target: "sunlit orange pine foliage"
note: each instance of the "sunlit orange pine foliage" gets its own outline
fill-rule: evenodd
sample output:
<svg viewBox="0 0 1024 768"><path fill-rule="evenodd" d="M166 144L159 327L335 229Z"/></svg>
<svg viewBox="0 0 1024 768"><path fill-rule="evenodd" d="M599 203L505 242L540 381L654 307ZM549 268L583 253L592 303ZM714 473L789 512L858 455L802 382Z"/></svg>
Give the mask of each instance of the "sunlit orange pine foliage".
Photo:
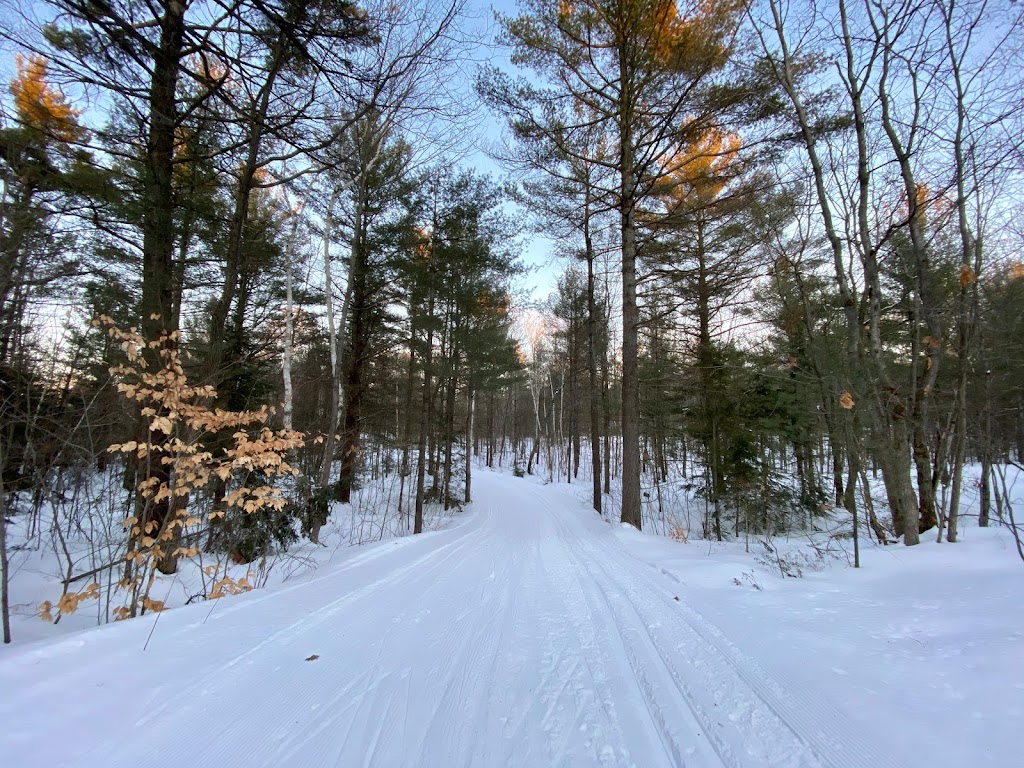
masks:
<svg viewBox="0 0 1024 768"><path fill-rule="evenodd" d="M47 81L48 63L44 57L33 55L26 57L19 54L16 58L17 73L10 87L18 117L26 127L37 130L54 139L67 142L78 141L85 131L76 119L82 112L71 107L61 91L51 86Z"/></svg>
<svg viewBox="0 0 1024 768"><path fill-rule="evenodd" d="M693 0L681 6L674 0L559 0L558 17L563 24L580 23L587 25L607 25L612 31L642 42L642 49L636 53L648 56L659 65L669 68L716 68L727 54L732 32L737 27L743 8L742 0Z"/></svg>
<svg viewBox="0 0 1024 768"><path fill-rule="evenodd" d="M741 139L734 134L724 133L717 128L711 128L690 143L679 153L664 164L670 169L667 185L669 189L667 196L670 207L700 207L714 202L722 193L734 173L742 143Z"/></svg>

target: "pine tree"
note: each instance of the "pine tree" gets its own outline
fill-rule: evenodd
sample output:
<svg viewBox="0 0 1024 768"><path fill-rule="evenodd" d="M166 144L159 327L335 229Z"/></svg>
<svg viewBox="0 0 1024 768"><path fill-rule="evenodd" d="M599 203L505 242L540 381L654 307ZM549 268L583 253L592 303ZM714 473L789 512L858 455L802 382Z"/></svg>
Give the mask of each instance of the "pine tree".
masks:
<svg viewBox="0 0 1024 768"><path fill-rule="evenodd" d="M766 92L747 83L726 85L721 78L731 58L734 36L740 20L743 5L729 0L678 7L673 0L583 0L575 3L529 0L522 15L503 19L503 41L512 48L513 63L534 71L540 84L510 78L493 69L480 85L485 97L508 117L520 137L545 143L565 157L586 161L575 135L599 126L608 139L609 153L603 164L615 181L602 189L602 196L617 213L622 285L622 408L623 468L622 521L640 528L640 413L638 363L639 310L637 303L638 259L643 256L639 232L645 204L659 184L679 167L665 161L707 130L724 113L742 103L754 113L762 105Z"/></svg>

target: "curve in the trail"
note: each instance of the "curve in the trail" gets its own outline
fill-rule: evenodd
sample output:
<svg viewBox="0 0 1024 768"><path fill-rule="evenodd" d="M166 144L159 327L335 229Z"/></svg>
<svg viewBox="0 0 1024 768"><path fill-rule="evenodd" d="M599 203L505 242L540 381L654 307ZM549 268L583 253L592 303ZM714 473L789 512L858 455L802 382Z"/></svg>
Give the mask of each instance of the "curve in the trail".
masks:
<svg viewBox="0 0 1024 768"><path fill-rule="evenodd" d="M167 612L145 654L140 650L148 622L99 630L9 656L1 664L0 753L15 758L4 765L293 767L348 766L639 766L846 768L889 765L846 730L837 712L784 690L646 566L629 557L608 525L528 480L484 472L477 477L474 510L458 528L376 548L300 584L241 598L208 617L201 606ZM43 714L71 695L82 708L72 723L47 722Z"/></svg>

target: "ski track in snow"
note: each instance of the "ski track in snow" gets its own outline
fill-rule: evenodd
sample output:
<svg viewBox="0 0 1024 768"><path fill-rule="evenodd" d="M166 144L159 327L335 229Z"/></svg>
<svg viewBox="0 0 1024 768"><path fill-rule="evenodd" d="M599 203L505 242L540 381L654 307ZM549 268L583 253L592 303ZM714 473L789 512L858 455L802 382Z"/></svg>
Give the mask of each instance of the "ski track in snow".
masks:
<svg viewBox="0 0 1024 768"><path fill-rule="evenodd" d="M891 758L854 733L827 699L773 675L736 647L679 592L681 585L631 557L608 526L584 509L569 507L542 487L507 475L481 473L475 481L477 500L465 523L454 529L382 545L298 584L234 599L212 613L209 605L182 608L162 615L146 652L141 651L153 621L143 619L25 648L0 658L0 760L6 768L25 766L322 766L606 766L721 768L813 768L896 767Z"/></svg>

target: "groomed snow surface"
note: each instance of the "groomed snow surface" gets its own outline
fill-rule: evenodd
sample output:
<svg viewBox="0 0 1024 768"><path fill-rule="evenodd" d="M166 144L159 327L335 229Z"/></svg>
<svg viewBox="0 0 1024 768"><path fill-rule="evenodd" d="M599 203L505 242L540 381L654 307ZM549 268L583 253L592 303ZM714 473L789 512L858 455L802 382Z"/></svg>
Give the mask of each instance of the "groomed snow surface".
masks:
<svg viewBox="0 0 1024 768"><path fill-rule="evenodd" d="M450 529L350 550L342 561L278 587L0 650L0 766L236 766L242 767L457 766L730 766L1020 766L1024 716L1024 570L1005 531L968 528L962 544L867 549L862 571L835 565L789 580L744 553L742 544L674 543L602 521L577 496L583 487L544 486L529 478L482 472L474 479L475 503Z"/></svg>

